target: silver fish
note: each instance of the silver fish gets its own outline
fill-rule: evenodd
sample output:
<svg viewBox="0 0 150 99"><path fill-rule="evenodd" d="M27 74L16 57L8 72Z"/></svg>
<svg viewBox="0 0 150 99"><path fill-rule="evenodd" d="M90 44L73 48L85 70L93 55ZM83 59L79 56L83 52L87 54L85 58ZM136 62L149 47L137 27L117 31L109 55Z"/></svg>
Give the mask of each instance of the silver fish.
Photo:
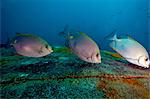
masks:
<svg viewBox="0 0 150 99"><path fill-rule="evenodd" d="M40 57L45 56L51 53L52 52L53 52L52 48L51 47L46 41L39 37L31 34L26 34L16 33L16 37L14 38L12 43L11 46L12 44L18 54L25 56L32 57Z"/></svg>
<svg viewBox="0 0 150 99"><path fill-rule="evenodd" d="M129 62L136 65L146 68L148 68L150 65L150 61L148 53L144 47L142 45L132 38L128 36L127 38L122 38L118 39L117 35L115 33L114 36L109 40L112 40L111 44L110 42L110 47L117 52L122 56Z"/></svg>

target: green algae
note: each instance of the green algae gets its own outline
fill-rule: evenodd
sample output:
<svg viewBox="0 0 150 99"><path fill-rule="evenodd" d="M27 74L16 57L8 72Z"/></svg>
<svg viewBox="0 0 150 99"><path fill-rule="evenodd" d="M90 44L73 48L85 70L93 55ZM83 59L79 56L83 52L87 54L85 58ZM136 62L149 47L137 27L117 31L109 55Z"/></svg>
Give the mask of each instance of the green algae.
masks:
<svg viewBox="0 0 150 99"><path fill-rule="evenodd" d="M148 97L138 93L139 87L135 88L134 85L129 85L125 82L123 82L122 78L115 78L120 75L129 76L138 76L142 75L145 76L149 76L149 71L144 69L144 70L127 66L128 62L121 58L115 58L110 55L105 51L101 51L102 59L102 64L93 64L87 63L81 60L76 56L70 53L63 52L61 47L55 47L57 51L45 57L39 58L32 58L20 56L12 55L10 57L10 54L1 56L0 63L2 63L0 68L2 73L1 78L1 97L4 98L19 98L17 97L24 98L83 98L81 99L90 98L98 98L104 99L111 98L115 96L120 98L125 97L132 97L132 94L130 95L126 94L126 89L128 93L133 93L135 97L143 98ZM137 79L135 78L138 83L140 82L144 85L142 87L144 92L149 86L149 82L150 82L148 78ZM103 80L107 84L107 88L101 88ZM9 52L9 48L5 50ZM108 74L105 78L104 74ZM99 83L101 86L98 88ZM134 86L134 90L132 90L133 88Z"/></svg>

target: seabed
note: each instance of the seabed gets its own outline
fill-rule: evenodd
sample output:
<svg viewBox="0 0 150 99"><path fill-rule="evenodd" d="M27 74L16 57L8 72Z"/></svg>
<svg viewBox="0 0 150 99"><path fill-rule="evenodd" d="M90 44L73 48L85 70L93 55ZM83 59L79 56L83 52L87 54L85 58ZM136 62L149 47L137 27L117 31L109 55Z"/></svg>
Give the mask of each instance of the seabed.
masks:
<svg viewBox="0 0 150 99"><path fill-rule="evenodd" d="M15 53L16 52L9 48L0 48L0 53L1 55L0 60L1 86L0 84L1 92L1 98L3 99L18 98L22 99L23 98L32 98L37 99L41 98L54 99L150 99L150 68L146 69L129 63L122 58L113 57L108 51L101 51L102 60L102 64L93 64L85 62L81 60L76 56L68 51L65 47L54 47L54 52L47 56L39 58L35 58L20 56Z"/></svg>

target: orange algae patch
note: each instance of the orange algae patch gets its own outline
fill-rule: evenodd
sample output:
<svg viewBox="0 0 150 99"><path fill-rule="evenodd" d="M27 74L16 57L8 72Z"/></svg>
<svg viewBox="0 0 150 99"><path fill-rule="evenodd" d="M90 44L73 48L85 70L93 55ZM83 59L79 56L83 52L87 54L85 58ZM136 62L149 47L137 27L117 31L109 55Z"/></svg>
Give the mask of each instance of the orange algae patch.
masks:
<svg viewBox="0 0 150 99"><path fill-rule="evenodd" d="M106 94L107 96L112 98L115 99L119 99L118 92L116 89L111 89L111 90L106 92Z"/></svg>
<svg viewBox="0 0 150 99"><path fill-rule="evenodd" d="M107 97L114 99L119 99L118 95L118 91L116 89L112 88L109 86L109 82L108 82L104 80L103 80L99 82L97 86L98 91L99 90L103 90L106 94Z"/></svg>
<svg viewBox="0 0 150 99"><path fill-rule="evenodd" d="M106 81L99 81L98 85L97 83L97 88L98 90L101 89L104 91L106 91L107 84Z"/></svg>
<svg viewBox="0 0 150 99"><path fill-rule="evenodd" d="M150 90L146 87L143 85L145 84L140 81L135 79L122 79L122 81L123 83L128 85L132 87L130 88L133 88L134 92L132 93L136 93L136 98L139 98L140 97L144 99L150 99L150 95L149 94Z"/></svg>
<svg viewBox="0 0 150 99"><path fill-rule="evenodd" d="M135 79L122 79L122 82L126 84L135 86L140 87L144 87L144 85L142 84L143 83Z"/></svg>
<svg viewBox="0 0 150 99"><path fill-rule="evenodd" d="M119 58L123 58L120 54L111 52L105 51L105 53L114 57Z"/></svg>
<svg viewBox="0 0 150 99"><path fill-rule="evenodd" d="M111 99L118 99L122 97L129 98L133 97L138 98L140 97L142 99L150 99L150 95L149 94L150 90L143 84L145 83L141 81L143 80L147 80L147 78L146 78L139 80L139 78L135 78L134 76L120 76L106 75L106 79L105 77L97 83L97 88L98 90L102 90L107 94L105 95Z"/></svg>
<svg viewBox="0 0 150 99"><path fill-rule="evenodd" d="M111 56L118 58L123 58L120 54L116 53L112 53L114 54L111 54Z"/></svg>

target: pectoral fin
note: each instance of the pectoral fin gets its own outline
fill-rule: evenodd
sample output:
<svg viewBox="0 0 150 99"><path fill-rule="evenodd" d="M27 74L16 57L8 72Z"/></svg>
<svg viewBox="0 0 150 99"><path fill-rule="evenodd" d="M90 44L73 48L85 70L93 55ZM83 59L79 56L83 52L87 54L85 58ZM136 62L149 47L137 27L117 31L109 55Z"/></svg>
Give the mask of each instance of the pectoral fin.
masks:
<svg viewBox="0 0 150 99"><path fill-rule="evenodd" d="M41 54L43 53L42 46L39 51L38 49L38 53Z"/></svg>
<svg viewBox="0 0 150 99"><path fill-rule="evenodd" d="M12 46L17 43L17 40L15 40L9 45L13 45Z"/></svg>
<svg viewBox="0 0 150 99"><path fill-rule="evenodd" d="M130 58L124 57L125 59L130 60L134 62L136 61L136 62L140 64L139 61L139 59Z"/></svg>

